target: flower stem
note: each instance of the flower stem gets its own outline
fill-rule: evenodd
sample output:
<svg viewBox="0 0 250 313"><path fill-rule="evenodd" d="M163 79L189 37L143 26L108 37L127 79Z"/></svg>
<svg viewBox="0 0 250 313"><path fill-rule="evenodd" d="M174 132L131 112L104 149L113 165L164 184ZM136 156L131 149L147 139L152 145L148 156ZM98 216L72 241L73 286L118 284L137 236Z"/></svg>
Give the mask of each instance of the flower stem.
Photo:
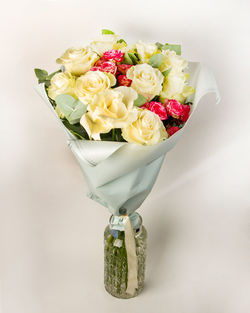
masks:
<svg viewBox="0 0 250 313"><path fill-rule="evenodd" d="M115 141L115 128L113 128L112 131L112 141Z"/></svg>

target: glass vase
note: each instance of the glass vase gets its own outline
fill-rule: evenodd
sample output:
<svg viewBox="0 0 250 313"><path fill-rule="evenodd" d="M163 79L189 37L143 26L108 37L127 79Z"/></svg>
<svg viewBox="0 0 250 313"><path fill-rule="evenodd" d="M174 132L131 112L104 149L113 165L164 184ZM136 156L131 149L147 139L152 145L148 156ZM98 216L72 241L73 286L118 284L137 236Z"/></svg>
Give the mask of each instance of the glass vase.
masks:
<svg viewBox="0 0 250 313"><path fill-rule="evenodd" d="M142 220L140 216L140 225L135 229L133 229L135 241L137 262L137 276L138 286L133 294L129 294L126 292L127 286L128 273L127 254L125 244L125 231L117 231L115 237L111 234L112 232L109 225L105 228L104 235L104 283L106 291L115 297L120 298L128 299L136 296L142 291L144 286L145 272L146 252L146 248L147 232L145 228L142 224Z"/></svg>

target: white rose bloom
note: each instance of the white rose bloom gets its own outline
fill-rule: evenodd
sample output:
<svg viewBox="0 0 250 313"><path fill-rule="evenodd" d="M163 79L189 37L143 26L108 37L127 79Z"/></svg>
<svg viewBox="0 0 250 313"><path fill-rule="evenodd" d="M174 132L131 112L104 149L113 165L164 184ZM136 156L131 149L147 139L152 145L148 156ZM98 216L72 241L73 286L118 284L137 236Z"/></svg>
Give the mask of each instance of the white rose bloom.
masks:
<svg viewBox="0 0 250 313"><path fill-rule="evenodd" d="M113 128L122 128L127 126L137 119L137 109L133 105L134 101L138 96L136 92L131 88L122 86L114 89L107 89L100 93L95 96L93 100L88 107L88 113L84 114L80 122L87 132L90 138L94 138L96 140L100 140L100 133L105 133L109 132Z"/></svg>
<svg viewBox="0 0 250 313"><path fill-rule="evenodd" d="M168 138L168 134L163 124L158 115L148 110L141 109L137 109L138 111L138 119L128 126L122 129L122 135L125 140L130 143L134 143L146 145L153 145L158 143Z"/></svg>
<svg viewBox="0 0 250 313"><path fill-rule="evenodd" d="M177 55L175 51L172 51L168 49L166 50L162 50L161 54L164 56L161 64L159 68L161 72L163 72L170 69L171 67L171 72L174 73L179 73L181 72L187 67L188 63L185 59L178 55Z"/></svg>
<svg viewBox="0 0 250 313"><path fill-rule="evenodd" d="M153 99L156 95L159 95L162 89L162 85L164 78L162 74L159 69L154 68L148 64L138 64L128 69L127 74L126 74L128 78L132 80L132 82L131 87L137 91L137 93L142 95L149 101Z"/></svg>
<svg viewBox="0 0 250 313"><path fill-rule="evenodd" d="M103 91L108 88L116 84L116 78L112 74L99 71L88 71L88 72L76 79L76 86L75 93L79 100L83 102L84 103L89 104L93 99L96 94Z"/></svg>
<svg viewBox="0 0 250 313"><path fill-rule="evenodd" d="M51 99L55 100L56 96L62 94L68 94L74 97L75 97L75 91L74 93L75 83L75 78L68 72L61 72L56 74L51 78L50 85L48 88L48 95Z"/></svg>
<svg viewBox="0 0 250 313"><path fill-rule="evenodd" d="M194 88L187 85L186 84L186 74L182 72L178 73L172 73L172 70L165 79L163 84L163 88L160 94L160 97L163 102L166 98L169 99L174 99L180 102L183 102L187 96L191 95L194 91Z"/></svg>
<svg viewBox="0 0 250 313"><path fill-rule="evenodd" d="M81 75L88 71L94 64L99 58L98 55L89 48L69 48L61 57L56 60L57 63L60 64L64 65L65 69L70 72L74 75Z"/></svg>
<svg viewBox="0 0 250 313"><path fill-rule="evenodd" d="M113 49L119 39L119 36L114 34L104 34L106 35L102 35L97 38L92 42L90 44L91 49L96 52L101 56L105 53L103 52Z"/></svg>
<svg viewBox="0 0 250 313"><path fill-rule="evenodd" d="M135 45L135 47L142 63L147 63L152 56L157 53L158 48L157 47L155 44L152 44L146 43L140 40Z"/></svg>

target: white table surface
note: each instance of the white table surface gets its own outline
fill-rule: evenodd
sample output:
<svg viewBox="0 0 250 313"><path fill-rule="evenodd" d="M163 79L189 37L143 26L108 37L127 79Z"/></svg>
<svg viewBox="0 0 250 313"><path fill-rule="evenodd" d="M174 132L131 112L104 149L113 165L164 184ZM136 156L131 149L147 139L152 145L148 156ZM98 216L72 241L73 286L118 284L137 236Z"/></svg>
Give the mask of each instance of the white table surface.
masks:
<svg viewBox="0 0 250 313"><path fill-rule="evenodd" d="M131 312L142 313L250 313L250 173L249 34L249 1L201 0L151 1L79 1L49 0L14 1L3 3L0 14L1 38L1 68L0 177L1 209L0 214L0 313L126 313ZM55 60L68 46L86 44L99 33L102 28L109 28L121 34L130 42L137 40L182 43L184 57L193 61L201 61L212 68L216 76L222 96L222 102L216 107L213 94L204 97L189 126L177 145L167 156L153 191L139 210L143 217L148 233L148 253L145 291L138 297L130 300L120 300L112 297L105 292L103 284L103 231L109 219L108 211L86 197L87 187L79 167L67 145L65 136L49 110L32 88L37 81L32 71L36 67L44 68L51 72L56 69Z"/></svg>

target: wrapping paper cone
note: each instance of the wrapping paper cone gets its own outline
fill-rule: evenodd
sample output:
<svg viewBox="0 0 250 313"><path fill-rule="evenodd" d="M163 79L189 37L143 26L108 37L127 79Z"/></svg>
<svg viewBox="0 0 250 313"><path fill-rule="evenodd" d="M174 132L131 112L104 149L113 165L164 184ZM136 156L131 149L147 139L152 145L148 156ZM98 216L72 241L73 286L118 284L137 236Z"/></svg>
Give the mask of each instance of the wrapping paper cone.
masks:
<svg viewBox="0 0 250 313"><path fill-rule="evenodd" d="M43 84L39 84L36 89L41 96L50 107L67 134L69 145L80 165L89 187L89 197L107 207L113 215L120 215L119 208L126 208L128 216L138 209L150 192L154 184L157 177L166 153L173 148L185 129L186 124L190 122L190 117L182 129L166 140L154 146L146 146L121 142L94 141L86 140L79 140L75 138L60 120L49 101ZM195 94L189 99L194 103L191 107L191 115L192 115L202 97L206 94L212 92L216 94L216 104L220 101L219 91L213 73L207 67L203 66L199 63L189 62L190 85L195 87Z"/></svg>

